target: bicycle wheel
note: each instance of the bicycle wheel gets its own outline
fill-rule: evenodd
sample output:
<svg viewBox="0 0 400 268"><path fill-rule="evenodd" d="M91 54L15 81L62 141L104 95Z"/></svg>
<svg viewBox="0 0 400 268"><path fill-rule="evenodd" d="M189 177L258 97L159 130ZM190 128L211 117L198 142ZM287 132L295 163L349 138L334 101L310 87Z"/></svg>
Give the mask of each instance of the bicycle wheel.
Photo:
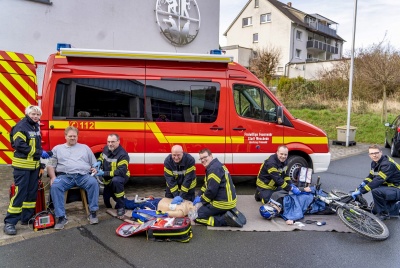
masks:
<svg viewBox="0 0 400 268"><path fill-rule="evenodd" d="M351 196L348 195L350 194L343 191L335 189L333 189L332 191L331 189L331 194L332 194L340 198L344 198L344 199L340 201L347 203L352 202L352 200ZM371 210L371 209L368 205L368 203L366 199L361 195L359 195L356 197L356 201L358 201L361 208L368 211L369 213ZM344 197L347 197L351 200L349 200L346 198Z"/></svg>
<svg viewBox="0 0 400 268"><path fill-rule="evenodd" d="M339 207L337 210L337 214L342 222L348 227L353 230L357 233L363 236L373 240L386 240L389 236L389 231L386 225L378 218L372 214L359 208L355 208Z"/></svg>

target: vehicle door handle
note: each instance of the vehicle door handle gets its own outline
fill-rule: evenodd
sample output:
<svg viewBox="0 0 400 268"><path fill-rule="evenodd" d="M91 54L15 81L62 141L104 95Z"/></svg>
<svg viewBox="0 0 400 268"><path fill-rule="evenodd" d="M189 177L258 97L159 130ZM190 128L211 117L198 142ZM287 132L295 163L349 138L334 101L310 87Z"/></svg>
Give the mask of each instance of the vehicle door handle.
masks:
<svg viewBox="0 0 400 268"><path fill-rule="evenodd" d="M233 128L233 130L239 131L243 131L247 129L243 127L235 127L237 128Z"/></svg>
<svg viewBox="0 0 400 268"><path fill-rule="evenodd" d="M211 130L223 130L223 128L221 127L215 126L210 127Z"/></svg>

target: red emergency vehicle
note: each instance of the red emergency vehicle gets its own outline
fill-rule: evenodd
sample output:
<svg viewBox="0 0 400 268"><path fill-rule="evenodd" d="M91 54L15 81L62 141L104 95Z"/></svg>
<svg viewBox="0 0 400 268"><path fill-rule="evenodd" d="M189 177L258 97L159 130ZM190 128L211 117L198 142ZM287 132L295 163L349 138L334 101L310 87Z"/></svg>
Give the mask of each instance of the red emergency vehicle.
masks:
<svg viewBox="0 0 400 268"><path fill-rule="evenodd" d="M280 102L253 74L226 55L162 53L64 48L49 57L45 71L42 96L36 97L33 61L26 55L18 59L11 57L1 60L1 107L0 163L10 163L12 154L8 134L10 127L23 117L23 108L29 103L35 104L40 97L42 110L41 125L43 148L49 150L58 144L65 142L64 129L71 124L80 130L78 142L86 144L98 155L106 144L107 134L116 133L121 136L121 144L130 154L130 171L132 176L163 176L163 161L173 145L179 144L197 160L197 174L205 173L198 160L198 152L205 147L209 148L218 159L225 164L233 176L257 176L261 164L270 154L275 153L279 145L286 144L289 149L289 167L291 175L298 168L304 166L311 168L316 172L326 171L330 162L328 139L324 131L304 121L294 118ZM26 64L13 70L3 66Z"/></svg>

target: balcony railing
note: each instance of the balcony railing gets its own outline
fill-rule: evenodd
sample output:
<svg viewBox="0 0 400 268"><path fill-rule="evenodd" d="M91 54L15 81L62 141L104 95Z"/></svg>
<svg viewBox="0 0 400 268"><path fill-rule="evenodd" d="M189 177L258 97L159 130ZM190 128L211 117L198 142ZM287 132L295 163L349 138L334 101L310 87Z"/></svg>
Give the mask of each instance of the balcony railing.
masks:
<svg viewBox="0 0 400 268"><path fill-rule="evenodd" d="M322 24L318 22L306 22L310 27L324 33L328 34L332 36L336 36L336 30L329 27L329 26Z"/></svg>
<svg viewBox="0 0 400 268"><path fill-rule="evenodd" d="M322 51L326 51L326 52L334 54L338 54L338 48L329 44L325 43L321 41L315 40L310 40L308 41L307 42L307 48L310 49L314 49Z"/></svg>

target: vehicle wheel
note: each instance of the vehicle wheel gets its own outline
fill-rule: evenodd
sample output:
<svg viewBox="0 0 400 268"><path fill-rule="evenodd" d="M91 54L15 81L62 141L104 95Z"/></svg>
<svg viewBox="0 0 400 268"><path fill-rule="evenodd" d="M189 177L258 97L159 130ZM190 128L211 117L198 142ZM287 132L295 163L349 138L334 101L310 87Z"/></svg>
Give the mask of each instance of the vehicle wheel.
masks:
<svg viewBox="0 0 400 268"><path fill-rule="evenodd" d="M398 157L398 153L395 148L395 142L393 141L391 146L390 149L391 147L390 152L392 157Z"/></svg>
<svg viewBox="0 0 400 268"><path fill-rule="evenodd" d="M368 212L358 208L352 206L348 208L342 207L337 208L337 214L342 222L348 227L360 235L373 240L386 240L389 236L389 231L387 227L379 218L372 214Z"/></svg>
<svg viewBox="0 0 400 268"><path fill-rule="evenodd" d="M385 140L384 147L387 148L391 148L391 147L387 141L387 138L385 138Z"/></svg>
<svg viewBox="0 0 400 268"><path fill-rule="evenodd" d="M309 168L308 163L303 157L295 155L291 156L289 156L288 161L288 170L287 172L291 179L295 185L298 185L298 176L300 172L301 167L305 167Z"/></svg>

